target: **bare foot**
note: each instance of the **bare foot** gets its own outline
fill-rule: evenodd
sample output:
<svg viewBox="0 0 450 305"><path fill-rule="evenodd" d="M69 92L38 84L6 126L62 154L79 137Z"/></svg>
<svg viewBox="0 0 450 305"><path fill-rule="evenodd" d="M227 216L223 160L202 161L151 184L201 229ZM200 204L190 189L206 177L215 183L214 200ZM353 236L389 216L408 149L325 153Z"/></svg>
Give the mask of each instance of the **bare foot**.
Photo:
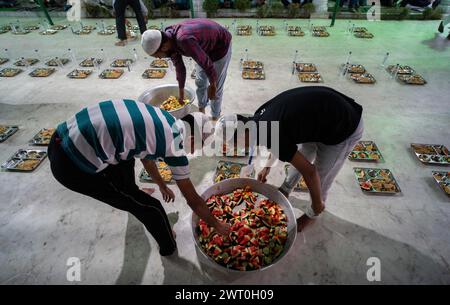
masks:
<svg viewBox="0 0 450 305"><path fill-rule="evenodd" d="M297 232L302 232L305 228L306 227L311 224L315 222L315 220L310 218L305 214L303 215L297 219Z"/></svg>
<svg viewBox="0 0 450 305"><path fill-rule="evenodd" d="M155 191L155 189L153 188L142 188L141 190L149 195L152 195Z"/></svg>
<svg viewBox="0 0 450 305"><path fill-rule="evenodd" d="M116 41L115 46L124 46L128 43L127 42L126 40L121 40L117 42Z"/></svg>

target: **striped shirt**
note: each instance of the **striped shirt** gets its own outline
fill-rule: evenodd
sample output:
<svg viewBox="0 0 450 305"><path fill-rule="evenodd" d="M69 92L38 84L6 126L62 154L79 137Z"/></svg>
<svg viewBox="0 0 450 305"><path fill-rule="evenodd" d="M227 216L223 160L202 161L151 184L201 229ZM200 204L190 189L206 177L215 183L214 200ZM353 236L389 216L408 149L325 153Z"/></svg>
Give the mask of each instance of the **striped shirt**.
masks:
<svg viewBox="0 0 450 305"><path fill-rule="evenodd" d="M61 139L61 144L68 157L83 171L94 174L101 171L111 164L117 164L121 161L136 158L153 160L162 158L169 166L175 180L181 180L189 177L188 161L183 148L183 141L181 123L167 112L153 106L131 100L125 99L123 100L113 100L105 101L83 109L57 127L58 134Z"/></svg>

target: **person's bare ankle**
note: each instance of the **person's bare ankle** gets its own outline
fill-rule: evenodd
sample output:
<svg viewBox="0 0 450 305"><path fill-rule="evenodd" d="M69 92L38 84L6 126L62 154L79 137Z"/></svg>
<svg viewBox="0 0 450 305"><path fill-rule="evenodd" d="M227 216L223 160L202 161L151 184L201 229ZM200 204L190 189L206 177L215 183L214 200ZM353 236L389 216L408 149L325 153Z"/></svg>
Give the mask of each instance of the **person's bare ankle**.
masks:
<svg viewBox="0 0 450 305"><path fill-rule="evenodd" d="M315 220L310 218L305 214L303 215L297 219L297 232L301 232L308 226L313 223L314 223Z"/></svg>

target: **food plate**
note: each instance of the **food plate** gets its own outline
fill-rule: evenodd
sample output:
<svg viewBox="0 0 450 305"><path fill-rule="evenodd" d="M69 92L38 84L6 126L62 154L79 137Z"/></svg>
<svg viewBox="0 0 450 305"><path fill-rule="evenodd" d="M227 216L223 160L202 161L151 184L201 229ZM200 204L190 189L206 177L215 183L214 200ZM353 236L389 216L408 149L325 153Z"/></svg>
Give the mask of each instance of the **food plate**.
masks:
<svg viewBox="0 0 450 305"><path fill-rule="evenodd" d="M444 165L450 165L450 154L448 149L446 146L438 144L425 144L411 143L411 147L413 151L417 157L421 162L425 164Z"/></svg>
<svg viewBox="0 0 450 305"><path fill-rule="evenodd" d="M264 68L264 64L262 62L258 61L243 61L242 65L243 69L261 70L265 69Z"/></svg>
<svg viewBox="0 0 450 305"><path fill-rule="evenodd" d="M355 146L352 151L348 156L349 160L358 161L380 161L384 160L380 151L375 142L371 141L359 141Z"/></svg>
<svg viewBox="0 0 450 305"><path fill-rule="evenodd" d="M367 32L358 32L353 34L356 38L360 38L371 39L375 36L371 33Z"/></svg>
<svg viewBox="0 0 450 305"><path fill-rule="evenodd" d="M25 26L24 29L24 30L28 31L32 31L37 30L40 28L38 25L27 25L29 26Z"/></svg>
<svg viewBox="0 0 450 305"><path fill-rule="evenodd" d="M56 30L58 31L66 29L68 26L69 25L54 25L50 27L52 30Z"/></svg>
<svg viewBox="0 0 450 305"><path fill-rule="evenodd" d="M104 30L98 31L97 34L99 35L106 36L115 34L116 31L114 30L110 30L106 29Z"/></svg>
<svg viewBox="0 0 450 305"><path fill-rule="evenodd" d="M70 61L68 58L61 58L55 57L46 62L45 64L48 66L54 67L59 66L59 64L65 65L66 64Z"/></svg>
<svg viewBox="0 0 450 305"><path fill-rule="evenodd" d="M83 29L81 30L75 30L74 29L73 34L78 35L87 35L91 33L92 32L91 30Z"/></svg>
<svg viewBox="0 0 450 305"><path fill-rule="evenodd" d="M47 152L42 150L28 150L20 149L10 158L4 163L3 163L1 167L7 170L12 171L26 172L30 172L36 169L39 165L44 160L47 155Z"/></svg>
<svg viewBox="0 0 450 305"><path fill-rule="evenodd" d="M85 70L78 69L76 69L67 74L67 77L74 79L84 79L88 77L92 72L92 70L88 70L84 69Z"/></svg>
<svg viewBox="0 0 450 305"><path fill-rule="evenodd" d="M326 27L324 26L313 26L312 29L312 31L325 32L327 31Z"/></svg>
<svg viewBox="0 0 450 305"><path fill-rule="evenodd" d="M324 82L320 73L299 73L298 76L300 80L300 81L305 82L315 82L313 83Z"/></svg>
<svg viewBox="0 0 450 305"><path fill-rule="evenodd" d="M299 37L305 36L305 33L302 31L288 31L288 35L290 36Z"/></svg>
<svg viewBox="0 0 450 305"><path fill-rule="evenodd" d="M0 65L1 65L9 61L9 59L7 58L0 58Z"/></svg>
<svg viewBox="0 0 450 305"><path fill-rule="evenodd" d="M371 194L397 194L401 192L401 191L392 173L389 169L362 168L354 168L354 172L357 180L361 189L364 193Z"/></svg>
<svg viewBox="0 0 450 305"><path fill-rule="evenodd" d="M295 63L295 67L297 72L317 72L317 67L312 63Z"/></svg>
<svg viewBox="0 0 450 305"><path fill-rule="evenodd" d="M26 30L18 30L14 31L11 31L12 34L17 35L25 35L30 33L32 31Z"/></svg>
<svg viewBox="0 0 450 305"><path fill-rule="evenodd" d="M34 70L28 74L33 77L47 77L54 73L57 70L53 68L38 68Z"/></svg>
<svg viewBox="0 0 450 305"><path fill-rule="evenodd" d="M55 128L43 128L45 129L41 129L30 141L30 144L34 145L43 146L47 146L50 142L50 140L55 131Z"/></svg>
<svg viewBox="0 0 450 305"><path fill-rule="evenodd" d="M357 73L352 73L354 74L350 74L350 78L356 82L356 83L363 84L372 84L376 83L376 81L374 77L369 73L365 73L361 74Z"/></svg>
<svg viewBox="0 0 450 305"><path fill-rule="evenodd" d="M275 28L274 26L260 26L258 30L259 34L259 35L264 36L274 36L276 35Z"/></svg>
<svg viewBox="0 0 450 305"><path fill-rule="evenodd" d="M317 37L328 37L331 35L326 31L313 31L312 36Z"/></svg>
<svg viewBox="0 0 450 305"><path fill-rule="evenodd" d="M239 36L251 36L252 34L252 26L248 25L244 25L242 26L237 26L236 29L236 34Z"/></svg>
<svg viewBox="0 0 450 305"><path fill-rule="evenodd" d="M24 59L21 59L15 62L14 65L17 66L22 66L20 67L27 66L31 66L39 62L39 60L34 58L28 58Z"/></svg>
<svg viewBox="0 0 450 305"><path fill-rule="evenodd" d="M19 128L18 126L14 126L0 125L0 142L3 142L11 136L16 132L17 132Z"/></svg>
<svg viewBox="0 0 450 305"><path fill-rule="evenodd" d="M14 68L5 68L1 70L0 71L0 77L13 77L17 75L23 71L22 69Z"/></svg>
<svg viewBox="0 0 450 305"><path fill-rule="evenodd" d="M166 74L166 70L162 69L146 69L142 75L143 78L150 79L159 79L164 78L164 77Z"/></svg>
<svg viewBox="0 0 450 305"><path fill-rule="evenodd" d="M299 26L288 26L287 29L288 32L293 31L301 31L301 27Z"/></svg>
<svg viewBox="0 0 450 305"><path fill-rule="evenodd" d="M117 79L121 77L124 72L123 69L105 69L104 72L103 70L99 76L99 77L103 79Z"/></svg>
<svg viewBox="0 0 450 305"><path fill-rule="evenodd" d="M300 180L294 188L294 190L296 190L304 192L308 192L309 190L307 186L303 176L302 176ZM288 172L289 164L286 164L284 168L285 168L285 173L287 176Z"/></svg>
<svg viewBox="0 0 450 305"><path fill-rule="evenodd" d="M169 66L168 61L164 59L154 59L150 65L153 68L168 68Z"/></svg>
<svg viewBox="0 0 450 305"><path fill-rule="evenodd" d="M433 177L438 184L445 193L450 196L450 172L438 171L433 171L432 173Z"/></svg>
<svg viewBox="0 0 450 305"><path fill-rule="evenodd" d="M355 27L354 29L353 27L353 32L358 33L364 32L368 32L367 28L363 27Z"/></svg>
<svg viewBox="0 0 450 305"><path fill-rule="evenodd" d="M170 169L168 165L165 162L161 161L156 161L155 163L162 178L166 183L173 182L172 178L172 174ZM145 169L142 169L139 178L141 182L153 182L152 178L150 177Z"/></svg>
<svg viewBox="0 0 450 305"><path fill-rule="evenodd" d="M414 69L409 66L405 65L399 65L398 68L397 74L412 74L414 73ZM398 66L394 65L390 65L386 68L389 73L395 73L396 67Z"/></svg>
<svg viewBox="0 0 450 305"><path fill-rule="evenodd" d="M165 100L160 106L160 110L161 109L168 111L174 111L182 108L190 103L189 99L185 99L183 104L179 102L178 98L174 96L171 96Z"/></svg>
<svg viewBox="0 0 450 305"><path fill-rule="evenodd" d="M269 265L279 257L284 250L288 235L287 224L287 217L280 205L251 190L249 187L239 188L228 194L214 195L206 200L208 208L216 218L231 225L231 234L225 237L219 234L203 220L199 220L197 228L198 240L205 254L224 267L240 271L249 271L256 270Z"/></svg>
<svg viewBox="0 0 450 305"><path fill-rule="evenodd" d="M116 30L116 25L110 25L106 27L106 30ZM151 29L150 27L149 29Z"/></svg>
<svg viewBox="0 0 450 305"><path fill-rule="evenodd" d="M91 31L96 29L96 26L94 25L85 25L81 28L84 30L88 30Z"/></svg>
<svg viewBox="0 0 450 305"><path fill-rule="evenodd" d="M417 74L412 75L408 75L398 74L397 77L398 80L406 84L413 85L425 85L427 82L421 75Z"/></svg>
<svg viewBox="0 0 450 305"><path fill-rule="evenodd" d="M80 64L81 67L94 67L94 63L97 63L95 64L100 65L103 61L102 59L90 58L85 58Z"/></svg>
<svg viewBox="0 0 450 305"><path fill-rule="evenodd" d="M53 35L57 33L59 31L51 29L46 29L48 30L40 31L39 34L42 35Z"/></svg>
<svg viewBox="0 0 450 305"><path fill-rule="evenodd" d="M217 183L219 182L227 179L240 178L242 168L246 166L246 164L242 163L233 162L220 160L217 165L215 173L213 180L213 183ZM250 175L251 179L255 176L255 172L253 171Z"/></svg>
<svg viewBox="0 0 450 305"><path fill-rule="evenodd" d="M111 63L111 67L121 68L122 67L127 67L133 63L133 60L131 59L116 59Z"/></svg>
<svg viewBox="0 0 450 305"><path fill-rule="evenodd" d="M359 64L343 64L342 67L347 69L346 72L351 73L356 73L361 74L366 72L366 70L364 66Z"/></svg>
<svg viewBox="0 0 450 305"><path fill-rule="evenodd" d="M265 78L265 72L262 70L244 69L243 68L242 75L243 79L254 80L264 80Z"/></svg>

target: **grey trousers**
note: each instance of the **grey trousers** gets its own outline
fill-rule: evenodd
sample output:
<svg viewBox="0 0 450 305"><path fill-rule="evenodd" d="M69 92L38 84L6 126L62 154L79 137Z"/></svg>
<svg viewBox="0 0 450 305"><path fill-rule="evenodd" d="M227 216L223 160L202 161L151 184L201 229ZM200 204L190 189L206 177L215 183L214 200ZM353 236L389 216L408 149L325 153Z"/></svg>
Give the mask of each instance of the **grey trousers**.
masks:
<svg viewBox="0 0 450 305"><path fill-rule="evenodd" d="M321 143L315 142L301 144L299 147L299 152L310 162L314 164L318 172L320 179L322 200L326 202L328 193L335 178L339 172L352 149L361 138L364 130L363 123L363 119L361 118L360 122L354 133L341 143L334 145L326 145ZM301 175L293 165L289 165L285 180L280 188L283 192L290 193L301 179Z"/></svg>
<svg viewBox="0 0 450 305"><path fill-rule="evenodd" d="M219 60L214 62L214 68L216 72L217 76L217 84L216 99L210 101L211 108L211 112L212 116L216 118L220 116L221 110L223 91L225 81L228 67L231 59L232 48L231 43L227 53L223 58ZM205 108L208 104L209 101L207 91L209 84L208 78L204 70L196 63L196 78L195 82L197 87L196 91L197 95L199 108Z"/></svg>

